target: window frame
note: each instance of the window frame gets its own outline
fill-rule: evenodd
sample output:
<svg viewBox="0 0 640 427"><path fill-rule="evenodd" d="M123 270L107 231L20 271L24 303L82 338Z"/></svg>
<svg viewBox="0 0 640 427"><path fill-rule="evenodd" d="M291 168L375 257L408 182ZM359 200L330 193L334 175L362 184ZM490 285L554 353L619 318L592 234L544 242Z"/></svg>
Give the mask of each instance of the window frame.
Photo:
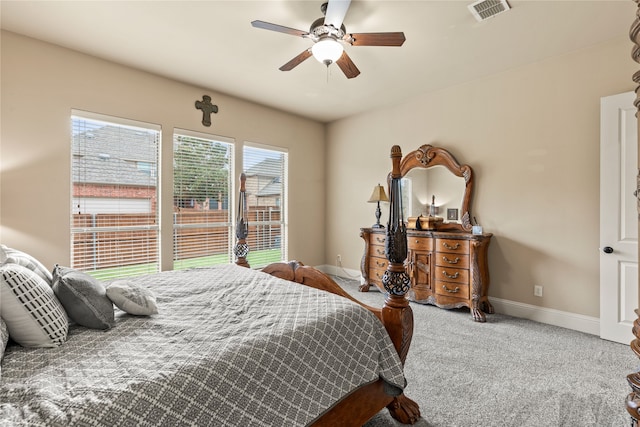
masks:
<svg viewBox="0 0 640 427"><path fill-rule="evenodd" d="M236 201L235 166L236 151L238 146L233 138L217 135L193 131L180 128L174 128L172 135L172 203L174 210L171 221L172 233L172 269L176 270L187 268L191 265L188 260L192 260L197 264L194 258L176 259L176 231L197 228L212 228L225 227L228 231L228 235L226 249L226 255L227 263L233 262L233 247L235 243L235 226L234 222L235 214L234 206ZM176 195L174 192L175 187L175 143L178 136L188 137L197 139L225 144L229 145L229 157L228 161L229 169L227 221L216 222L212 223L177 224L174 200ZM175 266L182 261L183 265Z"/></svg>
<svg viewBox="0 0 640 427"><path fill-rule="evenodd" d="M162 158L162 131L161 126L157 124L80 110L72 108L70 118L70 150L71 166L70 193L71 197L70 206L70 263L71 267L80 269L100 279L109 279L119 277L128 277L160 271L161 257L160 211L162 204L160 187L161 179L161 174L159 166ZM82 169L76 169L75 157L80 158L85 155L76 153L74 141L77 120L96 123L102 123L106 126L135 129L154 133L154 139L155 149L154 158L156 166L155 173L150 173L149 177L153 185L145 186L153 189L155 200L155 210L152 202L150 209L152 224L128 225L117 224L109 226L83 226L75 224L74 212L80 209L74 205L76 201L92 199L97 200L101 197L76 195L75 188L82 188L86 189L91 186L84 183L77 186L74 177L82 175ZM76 248L76 237L80 234L92 234L93 244L93 260L100 256L100 249L96 252L100 239L96 240L94 236L104 233L127 233L151 232L150 238L156 242L156 250L152 252L146 251L148 262L120 265L109 267L97 268L101 261L93 261L93 269L76 263L76 255L81 247ZM128 164L132 159L124 157L117 159ZM105 252L105 257L109 257L119 249ZM126 214L131 212L118 212L103 213L113 215ZM117 197L102 197L105 200L121 200ZM111 160L111 155L105 153L103 157L107 161ZM121 185L128 186L122 183L113 183L116 188ZM129 261L135 258L125 256L124 261ZM96 223L97 216L93 216L92 223ZM98 212L90 215L99 215Z"/></svg>
<svg viewBox="0 0 640 427"><path fill-rule="evenodd" d="M288 225L289 181L289 152L286 148L260 143L248 141L244 141L242 149L242 162L241 169L244 174L247 170L246 163L245 149L254 149L283 154L282 177L282 196L279 202L280 215L281 217L279 221L249 221L250 228L260 226L270 226L275 225L279 226L281 230L280 251L280 261L284 261L288 260L288 233ZM257 268L263 264L258 264L254 266L251 262L251 251L255 252L257 248L252 247L250 245L248 258L251 266ZM251 232L249 232L249 239L251 236ZM250 211L250 204L248 208Z"/></svg>

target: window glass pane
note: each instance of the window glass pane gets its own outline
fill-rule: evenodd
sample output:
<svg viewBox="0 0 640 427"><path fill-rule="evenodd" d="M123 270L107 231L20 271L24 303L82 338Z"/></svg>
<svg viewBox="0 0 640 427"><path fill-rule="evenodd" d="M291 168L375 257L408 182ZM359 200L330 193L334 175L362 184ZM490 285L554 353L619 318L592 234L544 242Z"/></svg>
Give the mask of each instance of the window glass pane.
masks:
<svg viewBox="0 0 640 427"><path fill-rule="evenodd" d="M159 270L158 245L158 176L157 172L160 131L156 126L126 121L88 113L75 112L71 119L72 131L72 188L71 229L72 253L71 266L87 272L100 279L137 275L155 272Z"/></svg>
<svg viewBox="0 0 640 427"><path fill-rule="evenodd" d="M230 212L231 188L232 143L188 134L180 134L177 130L174 136L174 212L173 217L174 228L173 249L174 269L180 269L218 264L225 264L231 262L231 216Z"/></svg>
<svg viewBox="0 0 640 427"><path fill-rule="evenodd" d="M286 181L287 159L287 153L282 151L246 146L243 151L243 170L246 176L246 195L249 225L249 235L247 239L250 250L247 259L252 268L261 267L273 262L286 260L286 209L287 185Z"/></svg>

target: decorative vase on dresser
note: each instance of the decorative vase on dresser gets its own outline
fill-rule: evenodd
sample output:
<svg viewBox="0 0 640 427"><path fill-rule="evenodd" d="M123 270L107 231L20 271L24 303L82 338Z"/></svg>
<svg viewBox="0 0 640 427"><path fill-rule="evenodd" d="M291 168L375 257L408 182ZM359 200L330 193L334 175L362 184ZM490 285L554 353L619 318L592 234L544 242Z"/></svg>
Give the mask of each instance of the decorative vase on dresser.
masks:
<svg viewBox="0 0 640 427"><path fill-rule="evenodd" d="M468 165L461 166L447 150L429 145L425 145L406 155L401 162L401 172L404 179L403 190L408 227L407 232L408 255L405 265L411 281L411 288L408 294L410 300L418 303L431 304L446 309L468 307L474 320L480 322L486 321L485 313L492 314L494 310L487 296L489 286L488 249L492 234L482 232L481 227L471 225L470 205L473 188L473 172ZM373 284L383 291L382 277L387 267L385 252L385 228L361 228L361 236L366 244L361 263L363 282L359 290L368 291ZM428 215L440 212L447 214L447 219L420 215L426 206L424 200L432 200ZM437 200L443 200L439 207L435 204Z"/></svg>

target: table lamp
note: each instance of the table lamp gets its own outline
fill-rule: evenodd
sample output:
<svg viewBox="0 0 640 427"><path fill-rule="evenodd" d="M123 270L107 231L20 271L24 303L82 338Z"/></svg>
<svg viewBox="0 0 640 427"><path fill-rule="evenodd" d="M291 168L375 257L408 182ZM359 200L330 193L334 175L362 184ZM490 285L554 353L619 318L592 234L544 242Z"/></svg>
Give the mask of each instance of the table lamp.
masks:
<svg viewBox="0 0 640 427"><path fill-rule="evenodd" d="M372 228L384 228L384 226L380 224L381 211L380 206L380 201L389 201L384 189L379 183L374 188L373 192L368 202L371 203L377 203L376 214L375 212L376 220L376 224L373 225Z"/></svg>

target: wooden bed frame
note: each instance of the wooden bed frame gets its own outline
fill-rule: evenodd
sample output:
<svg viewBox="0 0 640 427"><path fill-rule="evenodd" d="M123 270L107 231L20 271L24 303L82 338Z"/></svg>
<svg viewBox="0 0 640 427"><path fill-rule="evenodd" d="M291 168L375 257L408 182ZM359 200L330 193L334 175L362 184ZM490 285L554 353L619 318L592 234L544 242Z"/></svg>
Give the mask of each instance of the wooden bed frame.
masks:
<svg viewBox="0 0 640 427"><path fill-rule="evenodd" d="M387 244L385 251L390 264L383 278L383 284L388 295L382 308L375 308L362 303L350 295L326 274L296 261L273 263L262 269L262 271L277 277L337 294L356 302L374 313L384 325L404 365L413 334L413 314L405 295L409 288L409 278L403 265L407 254L406 231L400 207L401 194L400 189L400 164L402 153L399 146L392 146L391 155L393 167L390 177L390 214L387 229ZM394 418L403 424L413 424L421 417L418 404L403 394L394 397L384 393L384 381L380 379L372 383L362 386L346 396L323 414L311 425L317 427L343 425L361 426L386 407ZM246 257L248 250L246 243L247 232L246 207L244 203L245 178L243 174L240 179L240 203L237 219L237 241L234 250L238 265L249 267Z"/></svg>

